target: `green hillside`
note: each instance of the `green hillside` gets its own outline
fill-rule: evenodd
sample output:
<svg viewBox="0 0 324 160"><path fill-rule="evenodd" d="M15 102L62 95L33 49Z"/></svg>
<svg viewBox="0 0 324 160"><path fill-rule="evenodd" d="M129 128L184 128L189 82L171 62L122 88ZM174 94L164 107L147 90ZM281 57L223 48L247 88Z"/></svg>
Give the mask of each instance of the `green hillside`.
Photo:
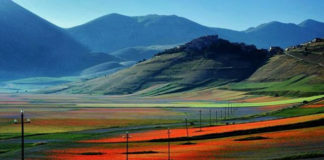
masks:
<svg viewBox="0 0 324 160"><path fill-rule="evenodd" d="M234 81L240 81L245 79L255 72L256 69L263 65L268 58L268 52L265 50L259 50L254 46L249 46L239 43L231 43L228 41L220 39L216 36L206 36L192 41L184 45L170 49L158 54L151 59L145 61L137 64L130 68L122 70L106 77L102 77L83 82L74 83L58 89L58 90L70 93L112 94L129 94L158 85L163 87L155 87L154 92L168 93L173 92L186 90L202 86L210 85L214 84L218 85Z"/></svg>
<svg viewBox="0 0 324 160"><path fill-rule="evenodd" d="M285 49L284 53L278 53L274 54L265 50L258 50L254 46L250 46L239 43L234 43L221 39L216 36L206 36L194 40L186 44L165 51L157 54L151 59L141 62L129 68L120 71L111 75L57 87L44 91L47 93L59 92L72 93L97 94L107 94L111 95L128 94L136 93L141 95L152 96L176 92L187 91L193 89L197 90L206 88L215 87L222 89L245 91L251 94L262 94L276 96L311 96L324 94L324 77L323 61L324 41L308 43Z"/></svg>
<svg viewBox="0 0 324 160"><path fill-rule="evenodd" d="M245 81L238 83L233 83L225 87L228 89L250 91L250 92L260 94L267 94L279 96L281 95L292 96L306 96L313 95L324 94L324 70L322 62L324 62L324 42L312 42L301 45L295 46L296 47L287 48L284 54L277 55L273 57L269 60L267 64L258 69L254 74Z"/></svg>

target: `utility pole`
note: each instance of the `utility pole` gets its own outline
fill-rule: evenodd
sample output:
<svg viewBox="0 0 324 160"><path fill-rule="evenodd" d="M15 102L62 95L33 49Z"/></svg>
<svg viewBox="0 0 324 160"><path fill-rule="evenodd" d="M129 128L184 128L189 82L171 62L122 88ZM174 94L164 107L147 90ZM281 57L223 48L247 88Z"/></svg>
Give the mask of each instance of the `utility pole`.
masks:
<svg viewBox="0 0 324 160"><path fill-rule="evenodd" d="M225 111L224 116L225 121L226 120L227 112L227 107L225 107L224 110Z"/></svg>
<svg viewBox="0 0 324 160"><path fill-rule="evenodd" d="M188 122L187 118L185 118L186 130L186 135L188 139L189 137L188 126Z"/></svg>
<svg viewBox="0 0 324 160"><path fill-rule="evenodd" d="M24 160L24 112L25 111L21 110L21 159Z"/></svg>
<svg viewBox="0 0 324 160"><path fill-rule="evenodd" d="M212 126L212 110L211 109L209 110L210 116L210 126Z"/></svg>
<svg viewBox="0 0 324 160"><path fill-rule="evenodd" d="M129 151L129 145L128 147L129 142L129 138L132 136L129 136L129 134L127 130L126 135L124 138L126 138L126 160L128 160L128 156L129 152L128 149Z"/></svg>
<svg viewBox="0 0 324 160"><path fill-rule="evenodd" d="M199 110L200 116L200 130L198 131L202 131L202 114L201 116L202 112L203 111Z"/></svg>
<svg viewBox="0 0 324 160"><path fill-rule="evenodd" d="M231 116L232 114L232 103L230 103L230 110L229 111Z"/></svg>
<svg viewBox="0 0 324 160"><path fill-rule="evenodd" d="M217 124L217 108L215 111L215 124Z"/></svg>
<svg viewBox="0 0 324 160"><path fill-rule="evenodd" d="M221 108L220 113L220 120L222 120L223 119L222 110Z"/></svg>
<svg viewBox="0 0 324 160"><path fill-rule="evenodd" d="M190 143L189 136L188 124L188 120L186 116L185 121L186 127L186 131L187 143L189 144Z"/></svg>
<svg viewBox="0 0 324 160"><path fill-rule="evenodd" d="M230 112L230 104L228 102L227 113L227 118L229 119L230 114L229 110Z"/></svg>
<svg viewBox="0 0 324 160"><path fill-rule="evenodd" d="M170 133L170 128L168 128L168 160L171 160L170 149L170 135L171 131Z"/></svg>
<svg viewBox="0 0 324 160"><path fill-rule="evenodd" d="M233 110L233 106L231 102L230 109L231 116L232 118Z"/></svg>
<svg viewBox="0 0 324 160"><path fill-rule="evenodd" d="M229 120L230 111L229 113L230 105L228 102L227 113L227 117Z"/></svg>
<svg viewBox="0 0 324 160"><path fill-rule="evenodd" d="M232 110L231 107L231 102L229 105L229 114L230 116L232 112L230 111Z"/></svg>
<svg viewBox="0 0 324 160"><path fill-rule="evenodd" d="M229 111L230 105L228 103L227 112L227 119L229 119Z"/></svg>
<svg viewBox="0 0 324 160"><path fill-rule="evenodd" d="M233 104L231 102L231 108L230 113L231 111L231 117L233 117Z"/></svg>

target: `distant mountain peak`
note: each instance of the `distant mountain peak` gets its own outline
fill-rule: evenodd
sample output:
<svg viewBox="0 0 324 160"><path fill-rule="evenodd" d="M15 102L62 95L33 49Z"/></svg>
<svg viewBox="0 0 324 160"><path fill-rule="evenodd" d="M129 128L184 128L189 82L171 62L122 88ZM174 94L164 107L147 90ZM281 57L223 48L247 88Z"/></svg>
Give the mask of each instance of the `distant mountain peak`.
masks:
<svg viewBox="0 0 324 160"><path fill-rule="evenodd" d="M308 30L312 30L314 32L318 34L315 36L320 37L324 37L324 23L311 19L308 19L302 22L297 26L301 26L299 27L304 28Z"/></svg>
<svg viewBox="0 0 324 160"><path fill-rule="evenodd" d="M283 24L283 23L276 21L272 21L270 22L261 24L255 27L251 27L244 31L245 32L251 32L264 29L265 28L273 26L278 26Z"/></svg>
<svg viewBox="0 0 324 160"><path fill-rule="evenodd" d="M68 29L77 28L81 26L88 25L97 26L99 29L101 26L102 25L107 25L111 23L120 23L118 22L128 23L133 20L132 19L132 18L121 14L115 13L111 13L97 18L90 21L84 24L82 24Z"/></svg>
<svg viewBox="0 0 324 160"><path fill-rule="evenodd" d="M132 16L135 17L146 17L150 18L163 17L180 17L176 15L171 14L173 15L167 15L153 14L146 14L148 15L138 16Z"/></svg>
<svg viewBox="0 0 324 160"><path fill-rule="evenodd" d="M162 15L154 14L150 14L148 15L143 16L139 16L131 17L135 19L136 19L138 23L147 24L152 24L156 22L167 22L165 21L179 22L179 21L183 22L196 23L185 18L177 16L178 15Z"/></svg>
<svg viewBox="0 0 324 160"><path fill-rule="evenodd" d="M297 30L298 30L299 26L293 23L285 23L277 21L273 21L259 25L255 27L251 27L244 31L245 33L258 32L266 32L271 31L276 32L274 31L284 29L288 30L290 29Z"/></svg>
<svg viewBox="0 0 324 160"><path fill-rule="evenodd" d="M308 19L304 21L299 24L299 26L304 27L312 26L317 25L323 25L324 23L311 19Z"/></svg>
<svg viewBox="0 0 324 160"><path fill-rule="evenodd" d="M123 15L118 13L112 13L110 14L105 15L108 16L125 16L127 15Z"/></svg>
<svg viewBox="0 0 324 160"><path fill-rule="evenodd" d="M314 23L321 23L313 19L307 19L303 21L299 24L301 25L301 24Z"/></svg>
<svg viewBox="0 0 324 160"><path fill-rule="evenodd" d="M98 18L96 19L102 19L115 18L115 19L120 18L131 18L128 16L117 13L110 13L112 14L108 14Z"/></svg>

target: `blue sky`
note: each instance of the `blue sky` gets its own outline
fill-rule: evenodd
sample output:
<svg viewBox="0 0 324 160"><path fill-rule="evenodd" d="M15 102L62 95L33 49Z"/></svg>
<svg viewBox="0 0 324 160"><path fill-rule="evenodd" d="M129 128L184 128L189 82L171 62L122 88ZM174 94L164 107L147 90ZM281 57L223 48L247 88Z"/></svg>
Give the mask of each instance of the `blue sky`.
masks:
<svg viewBox="0 0 324 160"><path fill-rule="evenodd" d="M239 30L244 30L253 26L272 21L279 21L287 23L299 23L306 19L313 19L324 22L324 0L14 0L15 2L47 20L59 26L66 28L82 24L86 22L101 16L112 13L117 13L130 16L135 16L151 14L170 15L176 15L187 18L206 26L217 27Z"/></svg>

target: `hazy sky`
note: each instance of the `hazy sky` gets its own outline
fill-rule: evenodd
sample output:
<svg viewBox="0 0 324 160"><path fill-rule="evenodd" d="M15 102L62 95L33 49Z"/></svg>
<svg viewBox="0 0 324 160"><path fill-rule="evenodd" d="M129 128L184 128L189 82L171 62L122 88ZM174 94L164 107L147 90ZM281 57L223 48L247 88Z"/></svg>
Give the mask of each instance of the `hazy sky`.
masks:
<svg viewBox="0 0 324 160"><path fill-rule="evenodd" d="M81 24L101 16L112 13L118 13L130 16L135 16L151 14L170 15L174 14L194 21L207 26L226 28L238 30L243 30L249 27L258 25L267 22L277 20L275 21L298 23L306 19L314 19L324 22L324 0L14 0L15 2L40 16L57 25L66 28Z"/></svg>

